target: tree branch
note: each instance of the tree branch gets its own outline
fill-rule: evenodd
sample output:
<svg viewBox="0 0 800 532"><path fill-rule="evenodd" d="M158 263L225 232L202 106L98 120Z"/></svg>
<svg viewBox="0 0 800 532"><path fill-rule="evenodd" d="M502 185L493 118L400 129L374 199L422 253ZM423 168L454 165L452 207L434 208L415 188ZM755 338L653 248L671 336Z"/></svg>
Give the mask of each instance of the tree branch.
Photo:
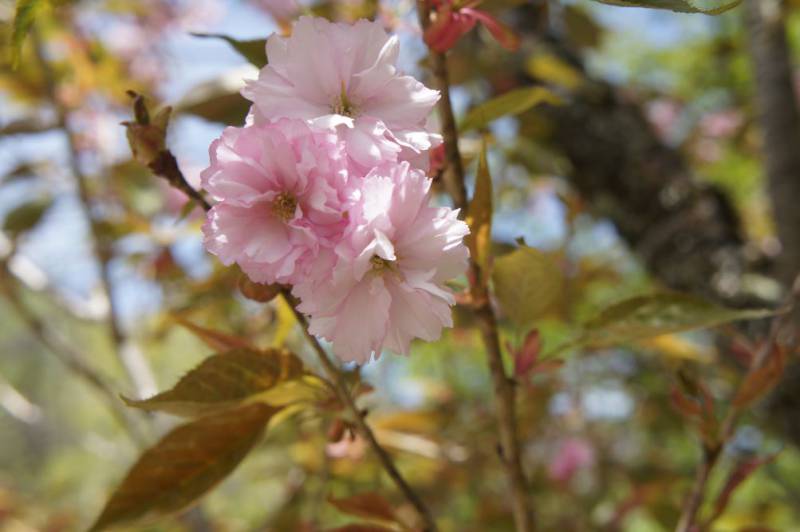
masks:
<svg viewBox="0 0 800 532"><path fill-rule="evenodd" d="M90 229L90 247L100 272L101 286L109 304L109 313L108 326L115 353L139 398L154 394L157 390L156 384L148 363L136 345L125 337L119 317L119 310L113 296L113 287L110 268L110 246L105 246L91 207L92 201L87 179L78 162L78 146L74 135L68 124L67 111L58 98L54 73L45 56L42 43L35 26L31 32L35 55L43 74L48 97L56 112L56 127L64 132L68 148L68 165L77 185L79 202Z"/></svg>
<svg viewBox="0 0 800 532"><path fill-rule="evenodd" d="M141 447L144 445L144 438L135 423L130 419L109 382L86 362L80 352L74 349L70 343L54 330L49 327L46 321L40 318L23 303L15 284L14 279L8 270L7 263L4 259L0 264L0 288L15 311L32 335L69 369L74 375L88 383L103 399L110 412L115 419L137 445Z"/></svg>
<svg viewBox="0 0 800 532"><path fill-rule="evenodd" d="M202 195L189 184L179 167L176 159L172 153L168 150L163 150L158 153L156 157L148 166L155 174L163 178L172 186L185 194L198 205L202 207L205 211L209 211L212 207Z"/></svg>
<svg viewBox="0 0 800 532"><path fill-rule="evenodd" d="M309 332L307 320L303 314L297 310L295 300L287 291L283 291L282 295L292 310L306 337L313 348L317 357L334 386L335 391L339 399L350 412L354 419L357 428L379 460L383 468L407 500L418 512L424 523L424 530L428 532L435 532L437 528L434 518L427 506L404 478L385 449L381 446L364 417L364 413L359 409L347 387L340 370L330 359L316 337Z"/></svg>
<svg viewBox="0 0 800 532"><path fill-rule="evenodd" d="M532 532L535 528L532 503L530 498L528 482L523 469L516 416L516 394L515 383L507 375L504 367L495 314L486 297L480 297L485 290L480 284L480 267L471 257L469 278L474 300L482 302L475 312L480 325L495 396L500 437L501 460L511 488L511 505L516 529L521 532ZM447 162L446 183L455 205L465 215L468 207L465 184L465 175L458 142L458 135L449 90L450 86L445 55L429 50L432 72L441 96L438 107L442 128ZM417 6L420 24L423 32L429 27L431 14L427 0L417 0Z"/></svg>

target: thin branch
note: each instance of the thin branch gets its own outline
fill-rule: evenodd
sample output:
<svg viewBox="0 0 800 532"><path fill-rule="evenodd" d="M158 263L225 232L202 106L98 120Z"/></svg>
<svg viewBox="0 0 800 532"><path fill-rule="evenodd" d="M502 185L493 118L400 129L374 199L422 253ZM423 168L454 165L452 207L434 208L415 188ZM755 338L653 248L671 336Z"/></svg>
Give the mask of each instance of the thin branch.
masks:
<svg viewBox="0 0 800 532"><path fill-rule="evenodd" d="M112 415L138 446L143 446L145 439L134 422L130 419L109 382L84 360L82 353L73 348L71 343L47 325L47 321L40 318L24 304L16 288L16 284L7 269L7 263L3 260L0 265L0 288L15 311L32 335L67 367L74 375L88 383L103 399Z"/></svg>
<svg viewBox="0 0 800 532"><path fill-rule="evenodd" d="M37 405L32 402L19 391L7 380L0 373L0 406L13 418L29 426L34 426L40 423L42 419L42 409Z"/></svg>
<svg viewBox="0 0 800 532"><path fill-rule="evenodd" d="M516 416L516 394L515 383L507 376L503 362L496 317L480 283L480 266L471 259L469 278L474 301L480 302L475 310L478 319L487 353L487 359L497 405L497 414L500 436L501 459L511 487L511 502L516 529L521 532L532 532L535 528L533 507L529 492L529 485L523 469ZM458 135L450 95L450 86L445 54L429 51L432 72L441 96L438 107L441 122L447 161L446 184L455 205L465 214L468 206L465 184L465 175L458 143ZM431 14L427 0L418 0L417 5L420 23L423 32L429 27Z"/></svg>
<svg viewBox="0 0 800 532"><path fill-rule="evenodd" d="M709 478L722 452L722 446L711 449L703 449L703 459L702 463L698 469L690 493L684 505L678 524L676 528L676 532L691 532L695 529L698 512L703 502Z"/></svg>
<svg viewBox="0 0 800 532"><path fill-rule="evenodd" d="M156 157L148 166L155 174L167 180L170 185L186 194L189 198L202 207L205 211L209 211L212 207L202 195L189 184L179 167L176 159L170 151L163 150L158 153Z"/></svg>
<svg viewBox="0 0 800 532"><path fill-rule="evenodd" d="M56 112L56 126L64 132L68 147L68 165L77 185L81 209L89 225L91 237L90 242L92 253L99 268L101 285L109 304L109 313L108 326L115 353L139 397L145 397L156 392L155 380L148 364L141 352L124 334L119 316L119 310L113 296L113 287L110 268L110 250L105 246L97 223L92 213L91 206L92 202L87 178L81 169L78 160L78 148L76 139L68 124L67 110L61 103L56 92L56 82L53 70L45 56L42 43L38 33L34 27L31 33L36 58L42 71L48 97Z"/></svg>
<svg viewBox="0 0 800 532"><path fill-rule="evenodd" d="M347 407L354 419L356 427L378 458L383 468L408 501L418 512L424 523L424 530L428 532L435 532L437 528L434 518L427 506L404 478L385 449L381 446L370 427L365 420L363 412L358 408L352 395L348 389L341 372L328 356L326 352L315 336L309 332L307 321L305 317L296 307L296 302L291 295L284 291L282 295L291 308L304 333L333 384L336 393L340 401Z"/></svg>

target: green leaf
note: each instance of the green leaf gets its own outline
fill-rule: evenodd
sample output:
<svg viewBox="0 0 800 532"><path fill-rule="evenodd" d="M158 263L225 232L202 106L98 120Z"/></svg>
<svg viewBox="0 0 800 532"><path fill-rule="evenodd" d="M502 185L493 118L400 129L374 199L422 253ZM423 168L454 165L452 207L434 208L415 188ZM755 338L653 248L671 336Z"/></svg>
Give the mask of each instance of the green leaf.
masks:
<svg viewBox="0 0 800 532"><path fill-rule="evenodd" d="M192 36L203 38L214 38L224 40L242 56L255 66L260 68L267 64L266 49L266 39L242 40L238 40L222 34L196 33L191 33Z"/></svg>
<svg viewBox="0 0 800 532"><path fill-rule="evenodd" d="M732 309L723 307L697 297L685 294L668 292L630 298L610 306L585 323L577 338L559 347L556 351L582 346L603 347L630 343L661 335L707 328L736 321L770 317L781 311L766 309Z"/></svg>
<svg viewBox="0 0 800 532"><path fill-rule="evenodd" d="M489 100L469 110L461 124L460 130L465 131L482 127L499 118L508 115L514 115L526 111L536 105L543 103L557 104L561 101L553 92L543 87L528 87L513 90Z"/></svg>
<svg viewBox="0 0 800 532"><path fill-rule="evenodd" d="M618 6L629 7L639 7L668 10L685 13L701 13L711 15L717 15L729 10L739 5L742 0L631 0L595 0L601 3Z"/></svg>
<svg viewBox="0 0 800 532"><path fill-rule="evenodd" d="M20 60L22 45L33 24L34 20L40 9L48 3L46 0L17 0L10 46L12 68L16 69Z"/></svg>
<svg viewBox="0 0 800 532"><path fill-rule="evenodd" d="M237 407L244 403L259 400L258 396L283 383L301 377L304 373L303 365L299 358L289 351L280 349L270 349L263 351L248 349L235 349L225 353L212 355L188 373L171 389L145 400L122 399L130 406L150 411L161 411L180 416L194 417Z"/></svg>
<svg viewBox="0 0 800 532"><path fill-rule="evenodd" d="M521 327L526 328L543 315L558 299L562 293L563 276L558 266L551 257L536 249L524 246L495 260L492 276L495 294L503 310L513 322Z"/></svg>
<svg viewBox="0 0 800 532"><path fill-rule="evenodd" d="M482 278L481 285L485 287L488 273L491 243L491 226L493 210L493 201L492 180L488 165L486 150L486 142L484 141L481 149L476 177L475 190L468 211L467 222L470 228L470 234L467 238L467 243L474 261L479 266Z"/></svg>
<svg viewBox="0 0 800 532"><path fill-rule="evenodd" d="M264 404L254 404L232 411L223 412L187 423L173 430L142 455L113 494L90 531L99 531L113 525L134 521L156 519L185 509L230 474L257 443L267 423L277 410Z"/></svg>
<svg viewBox="0 0 800 532"><path fill-rule="evenodd" d="M40 222L44 215L52 204L52 199L38 199L23 204L10 211L6 216L3 223L3 230L15 237L24 232L31 230Z"/></svg>

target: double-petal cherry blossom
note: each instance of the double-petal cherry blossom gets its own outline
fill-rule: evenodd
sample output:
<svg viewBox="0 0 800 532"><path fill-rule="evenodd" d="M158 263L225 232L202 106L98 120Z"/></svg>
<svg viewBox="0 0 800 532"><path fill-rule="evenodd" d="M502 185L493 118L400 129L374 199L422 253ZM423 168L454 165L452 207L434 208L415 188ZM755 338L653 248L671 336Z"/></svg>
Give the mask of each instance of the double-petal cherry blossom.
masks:
<svg viewBox="0 0 800 532"><path fill-rule="evenodd" d="M469 254L463 240L469 229L453 209L431 206L431 181L424 173L431 159L430 150L441 144L441 137L428 131L425 124L439 95L411 77L399 74L396 68L398 38L388 36L379 24L362 20L350 26L313 18L300 18L290 37L270 36L267 45L269 63L242 93L254 102L245 128L228 128L210 147L211 164L201 175L203 186L216 202L204 224L205 247L227 265L237 263L254 282L288 284L300 302L298 309L309 317L309 332L332 341L333 351L341 360L365 363L385 349L406 354L414 337L429 341L439 338L442 328L452 326L451 307L455 299L444 283L464 272Z"/></svg>
<svg viewBox="0 0 800 532"><path fill-rule="evenodd" d="M270 124L225 129L221 137L212 143L210 149L211 164L201 175L203 186L218 202L210 211L204 228L206 248L227 265L237 263L252 280L264 283L294 283L300 279L322 246L335 241L345 228L347 203L352 193L349 188L343 144L333 132L312 130L304 121L284 119Z"/></svg>
<svg viewBox="0 0 800 532"><path fill-rule="evenodd" d="M431 341L439 338L442 328L452 326L451 307L454 303L453 295L444 282L464 272L469 254L462 241L469 231L465 223L457 219L458 211L429 205L431 181L421 171L410 168L408 162L375 168L364 178L361 201L351 211L351 225L340 244L319 259L311 276L294 287L294 292L302 301L299 310L310 315L310 332L332 341L334 353L344 361L368 362L373 352L378 357L384 347L401 355L407 353L411 340L415 338Z"/></svg>
<svg viewBox="0 0 800 532"><path fill-rule="evenodd" d="M337 128L345 141L350 159L366 173L369 169L388 161L425 159L416 156L441 142L441 136L427 131L426 122L439 96L438 91L431 90L411 76L401 75L396 68L399 47L397 37L388 35L379 23L361 20L353 24L333 23L321 18L302 17L295 23L291 36L285 38L274 33L267 41L268 65L261 69L257 80L249 80L241 94L253 102L252 120L256 123L287 117L308 120L314 127Z"/></svg>

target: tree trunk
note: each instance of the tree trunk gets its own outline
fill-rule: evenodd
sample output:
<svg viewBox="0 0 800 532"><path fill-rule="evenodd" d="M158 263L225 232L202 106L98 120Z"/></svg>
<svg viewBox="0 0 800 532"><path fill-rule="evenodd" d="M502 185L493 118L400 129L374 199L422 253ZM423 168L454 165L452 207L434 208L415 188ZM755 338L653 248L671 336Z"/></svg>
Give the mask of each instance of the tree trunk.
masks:
<svg viewBox="0 0 800 532"><path fill-rule="evenodd" d="M653 275L670 288L699 294L737 306L752 303L755 298L746 292L740 283L741 275L750 269L741 238L738 218L728 199L719 189L696 180L681 154L660 140L636 104L622 100L611 87L601 82L589 82L568 105L556 106L545 110L552 136L550 140L571 162L570 182L589 203L595 213L612 221L623 238L640 257Z"/></svg>
<svg viewBox="0 0 800 532"><path fill-rule="evenodd" d="M800 270L800 115L795 94L792 68L784 21L784 9L780 0L746 0L744 6L755 92L755 101L758 111L758 124L762 133L762 152L766 171L768 188L778 237L783 248L777 259L777 276L788 288Z"/></svg>

